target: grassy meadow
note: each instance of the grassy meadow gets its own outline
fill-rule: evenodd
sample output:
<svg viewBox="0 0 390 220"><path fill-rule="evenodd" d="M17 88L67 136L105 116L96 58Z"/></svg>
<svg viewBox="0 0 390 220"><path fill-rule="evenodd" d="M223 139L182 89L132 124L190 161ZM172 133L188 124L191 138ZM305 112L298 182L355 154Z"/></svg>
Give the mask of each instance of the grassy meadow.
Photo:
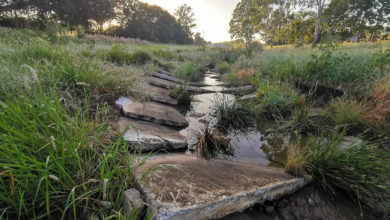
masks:
<svg viewBox="0 0 390 220"><path fill-rule="evenodd" d="M220 99L212 108L225 127L241 127L253 118L265 117L278 121L293 118L294 122L310 126L310 108L323 108L323 117L331 121L337 129L335 136L325 137L328 141L298 143L291 147L287 170L302 170L311 175L322 186L333 193L339 190L346 192L360 204L378 208L385 213L389 211L389 157L384 157L390 149L386 141L390 136L390 43L350 44L323 44L317 48L305 47L281 47L270 50L259 47L243 49L238 48L222 49L137 42L130 43L107 39L100 40L59 35L57 31L37 31L21 29L0 29L0 213L1 218L37 219L48 218L63 219L83 216L94 211L107 218L122 218L124 214L121 209L121 193L134 185L133 171L144 162L136 153L130 153L129 148L123 140L115 121L118 114L114 107L114 100L122 95L132 95L141 98L146 94L143 77L159 69L169 70L182 80L200 81L207 68L216 68L225 82L237 85L253 85L256 89L256 102L231 103ZM319 84L344 91L342 97L320 97L312 91L302 91L296 87L296 82ZM364 145L338 150L338 134L346 132L350 135L364 137ZM99 201L110 201L113 205L113 210L104 210ZM339 181L347 175L351 174L347 181ZM305 135L295 132L300 137Z"/></svg>
<svg viewBox="0 0 390 220"><path fill-rule="evenodd" d="M93 211L104 217L125 217L121 209L121 193L134 185L133 172L142 162L136 153L130 153L114 121L117 113L113 107L115 99L122 95L133 95L142 96L146 91L142 87L146 84L141 78L158 69L173 69L185 62L195 62L206 67L210 62L196 46L171 46L151 43L131 44L103 41L95 41L59 35L55 33L26 30L1 29L0 34L0 151L0 218L37 219L48 218L63 219L83 216ZM113 209L109 212L100 206L100 201L112 201Z"/></svg>

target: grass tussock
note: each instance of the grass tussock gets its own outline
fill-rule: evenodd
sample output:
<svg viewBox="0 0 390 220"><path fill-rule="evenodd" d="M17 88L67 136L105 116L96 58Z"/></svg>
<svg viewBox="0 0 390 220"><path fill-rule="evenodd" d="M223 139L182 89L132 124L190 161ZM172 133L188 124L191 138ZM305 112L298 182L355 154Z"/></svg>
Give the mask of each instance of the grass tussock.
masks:
<svg viewBox="0 0 390 220"><path fill-rule="evenodd" d="M200 67L197 63L193 62L186 62L178 66L174 72L174 75L178 78L187 81L200 81L203 76Z"/></svg>
<svg viewBox="0 0 390 220"><path fill-rule="evenodd" d="M373 107L368 110L366 114L367 119L371 122L372 126L373 125L379 129L386 130L390 128L390 76L386 76L374 83L373 91L371 95L373 99L372 104Z"/></svg>
<svg viewBox="0 0 390 220"><path fill-rule="evenodd" d="M234 149L231 145L230 143L230 139L227 138L222 135L218 135L218 133L214 132L209 128L209 124L207 124L202 132L198 136L198 138L196 146L199 154L203 157L207 159L215 158L221 156L234 156Z"/></svg>
<svg viewBox="0 0 390 220"><path fill-rule="evenodd" d="M348 146L340 147L344 137L343 135L332 138L319 138L310 140L305 143L302 142L290 147L286 169L295 174L306 173L312 177L315 185L330 193L335 196L340 192L346 193L349 197L353 199L359 207L365 206L373 210L385 213L390 212L390 185L389 181L390 175L389 168L390 170L390 153L375 146L367 143L356 144L352 144Z"/></svg>
<svg viewBox="0 0 390 220"><path fill-rule="evenodd" d="M364 124L368 123L364 115L368 108L365 103L353 100L349 100L344 98L345 99L340 99L332 101L329 106L325 113L326 116L328 116L333 119L336 124L339 125L352 124L355 123Z"/></svg>
<svg viewBox="0 0 390 220"><path fill-rule="evenodd" d="M230 70L230 65L226 62L219 62L218 64L217 62L216 68L218 73L223 74L228 73L231 69Z"/></svg>
<svg viewBox="0 0 390 220"><path fill-rule="evenodd" d="M121 64L133 64L142 65L151 60L151 59L150 55L146 52L141 50L138 50L132 53L127 52L126 49L117 44L116 44L107 52L107 56L109 61Z"/></svg>
<svg viewBox="0 0 390 220"><path fill-rule="evenodd" d="M249 103L243 102L239 102L231 96L222 94L224 95L215 95L214 102L212 108L212 116L216 118L218 127L223 130L242 131L246 131L250 127L253 122L253 118L255 117L256 113L254 106L250 105Z"/></svg>

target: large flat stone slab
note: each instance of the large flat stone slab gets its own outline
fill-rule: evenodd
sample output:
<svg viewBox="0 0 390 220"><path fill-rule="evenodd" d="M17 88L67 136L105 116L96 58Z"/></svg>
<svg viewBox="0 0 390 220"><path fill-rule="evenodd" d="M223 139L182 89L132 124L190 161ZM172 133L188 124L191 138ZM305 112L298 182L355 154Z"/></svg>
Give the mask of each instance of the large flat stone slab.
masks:
<svg viewBox="0 0 390 220"><path fill-rule="evenodd" d="M166 80L156 77L145 77L145 80L151 85L160 87L168 89L173 89L181 85L178 83ZM186 91L187 91L195 93L213 93L213 91L199 87L193 86L185 86Z"/></svg>
<svg viewBox="0 0 390 220"><path fill-rule="evenodd" d="M119 125L121 132L126 131L124 135L124 139L130 144L135 146L144 152L151 151L165 150L168 151L176 151L182 149L186 149L187 145L186 137L182 135L177 131L173 129L160 125L152 123L134 120L125 118L121 118L119 121Z"/></svg>
<svg viewBox="0 0 390 220"><path fill-rule="evenodd" d="M160 73L153 73L152 76L165 80L181 84L184 84L192 86L208 86L203 82L185 82L179 79L172 76L173 75L168 75Z"/></svg>
<svg viewBox="0 0 390 220"><path fill-rule="evenodd" d="M244 95L249 94L255 91L255 88L252 86L244 86L240 87L233 87L225 89L222 91L220 92L225 93L239 95Z"/></svg>
<svg viewBox="0 0 390 220"><path fill-rule="evenodd" d="M116 104L122 109L122 113L127 117L134 119L146 121L164 125L176 127L187 127L188 123L184 116L181 115L178 111L171 107L151 102L140 102L133 99L121 97L121 98L117 100Z"/></svg>
<svg viewBox="0 0 390 220"><path fill-rule="evenodd" d="M148 85L145 89L147 90L149 99L153 101L158 102L163 104L176 105L178 104L178 101L170 96L171 92L171 90L155 86L151 85Z"/></svg>
<svg viewBox="0 0 390 220"><path fill-rule="evenodd" d="M156 212L155 219L161 220L170 219L211 219L220 218L232 213L242 211L258 203L262 203L268 200L274 200L284 195L292 193L306 184L305 180L301 178L296 178L286 173L282 169L224 160L212 160L208 161L195 156L183 155L173 155L169 156L160 156L149 159L145 164L136 171L137 180L141 177L142 173L151 168L156 166L165 167L161 172L156 172L140 183L141 190L146 196L146 201L154 207ZM170 167L165 165L170 163ZM176 168L172 165L180 167Z"/></svg>

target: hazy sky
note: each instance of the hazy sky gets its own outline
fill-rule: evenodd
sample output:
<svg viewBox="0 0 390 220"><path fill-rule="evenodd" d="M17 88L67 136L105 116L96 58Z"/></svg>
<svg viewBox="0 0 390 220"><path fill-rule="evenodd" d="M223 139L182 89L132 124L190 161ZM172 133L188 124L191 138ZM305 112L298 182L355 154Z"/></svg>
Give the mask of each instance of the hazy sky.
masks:
<svg viewBox="0 0 390 220"><path fill-rule="evenodd" d="M175 10L181 5L186 3L192 7L196 17L197 26L194 30L194 32L200 32L202 35L204 30L204 38L208 41L217 42L228 41L230 40L230 36L228 32L229 28L229 22L232 16L233 11L237 4L241 0L143 0L141 1L146 2L152 5L156 5L160 6L165 9L173 15Z"/></svg>

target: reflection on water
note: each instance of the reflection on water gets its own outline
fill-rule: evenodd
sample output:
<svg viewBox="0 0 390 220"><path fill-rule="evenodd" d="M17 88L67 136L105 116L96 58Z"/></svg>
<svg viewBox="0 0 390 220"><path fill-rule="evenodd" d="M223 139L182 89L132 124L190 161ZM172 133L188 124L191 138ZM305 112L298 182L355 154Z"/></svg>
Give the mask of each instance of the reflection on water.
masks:
<svg viewBox="0 0 390 220"><path fill-rule="evenodd" d="M284 152L283 142L278 143L274 142L270 143L262 133L275 124L265 123L250 130L244 133L239 133L232 131L226 135L231 139L231 143L234 148L235 154L234 160L242 162L254 163L264 165L281 167L285 159ZM194 101L192 102L190 106L185 109L180 111L185 114L190 126L179 132L187 137L190 150L194 150L196 141L196 133L202 132L206 122L209 123L212 128L216 123L216 119L211 116L213 103L217 96L222 96L218 91L224 90L223 83L216 78L217 74L207 74L203 82L208 85L206 88L215 92L216 93L202 94L198 94L193 96ZM223 94L224 98L234 100L236 96L227 94Z"/></svg>

